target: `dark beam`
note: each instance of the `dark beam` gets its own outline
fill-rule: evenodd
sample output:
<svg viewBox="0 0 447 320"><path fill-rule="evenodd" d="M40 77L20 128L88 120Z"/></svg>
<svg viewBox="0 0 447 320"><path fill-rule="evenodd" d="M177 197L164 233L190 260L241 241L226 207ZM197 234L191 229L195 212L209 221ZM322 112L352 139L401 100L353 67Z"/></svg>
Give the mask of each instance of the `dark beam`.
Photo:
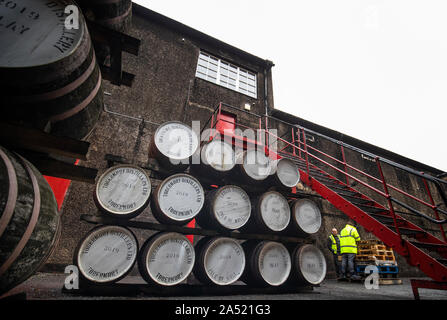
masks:
<svg viewBox="0 0 447 320"><path fill-rule="evenodd" d="M95 184L95 182L98 171L97 169L89 168L81 166L70 164L62 161L56 160L40 154L26 153L24 155L28 161L29 161L44 175L56 177L71 180L93 184Z"/></svg>
<svg viewBox="0 0 447 320"><path fill-rule="evenodd" d="M126 86L131 87L135 78L135 75L124 71L122 71L121 74L121 84ZM114 80L113 79L113 72L112 68L104 65L100 65L100 67L103 79L110 81Z"/></svg>
<svg viewBox="0 0 447 320"><path fill-rule="evenodd" d="M101 43L111 46L118 43L123 51L138 56L139 50L141 44L141 40L135 38L123 33L111 29L91 21L87 22L88 27L92 40Z"/></svg>
<svg viewBox="0 0 447 320"><path fill-rule="evenodd" d="M0 122L0 144L10 149L24 149L43 153L54 154L82 160L86 160L90 144L90 143L70 138L55 136L36 129L19 126L4 122Z"/></svg>

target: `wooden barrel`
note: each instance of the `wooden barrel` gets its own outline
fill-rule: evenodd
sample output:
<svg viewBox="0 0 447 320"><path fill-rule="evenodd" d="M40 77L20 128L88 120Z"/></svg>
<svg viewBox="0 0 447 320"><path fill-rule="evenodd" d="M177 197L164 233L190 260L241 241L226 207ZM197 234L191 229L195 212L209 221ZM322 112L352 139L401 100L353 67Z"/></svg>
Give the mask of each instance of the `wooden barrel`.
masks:
<svg viewBox="0 0 447 320"><path fill-rule="evenodd" d="M254 204L252 206L252 217L243 229L246 232L279 233L286 230L290 222L291 216L290 208L287 200L281 193L274 191L269 191L254 200Z"/></svg>
<svg viewBox="0 0 447 320"><path fill-rule="evenodd" d="M325 278L327 270L326 260L320 249L311 244L308 244L296 247L292 254L292 269L289 281L292 283L302 285L319 285Z"/></svg>
<svg viewBox="0 0 447 320"><path fill-rule="evenodd" d="M79 15L79 29L66 29L64 23L67 14L64 13L65 7L74 3L70 1L16 0L0 3L0 15L3 27L8 29L0 33L0 41L3 45L0 51L0 101L3 106L2 117L7 120L47 130L55 135L83 139L92 131L102 111L103 105L103 97L101 76L90 37L82 14Z"/></svg>
<svg viewBox="0 0 447 320"><path fill-rule="evenodd" d="M173 170L178 172L186 170L191 162L191 157L199 150L199 141L194 131L187 125L181 122L175 121L170 121L159 126L153 135L149 151L149 157L156 158L161 166L169 170Z"/></svg>
<svg viewBox="0 0 447 320"><path fill-rule="evenodd" d="M148 205L150 200L151 188L151 183L148 175L143 169L132 165L119 165L111 168L104 172L99 178L96 185L94 196L95 203L101 212L120 218L128 219L138 216Z"/></svg>
<svg viewBox="0 0 447 320"><path fill-rule="evenodd" d="M132 0L81 0L79 3L82 10L87 19L113 30L126 33L131 28L132 8ZM98 58L102 62L110 59L110 49L103 44L99 43L94 45Z"/></svg>
<svg viewBox="0 0 447 320"><path fill-rule="evenodd" d="M249 219L251 214L251 203L248 194L240 187L233 185L228 185L209 192L206 196L204 208L197 216L196 220L199 225L204 228L214 229L227 231L239 229L245 225Z"/></svg>
<svg viewBox="0 0 447 320"><path fill-rule="evenodd" d="M132 269L136 262L138 251L138 242L135 236L129 229L119 226L99 226L90 231L80 242L75 251L74 258L74 264L78 266L79 271L82 278L90 282L98 284L106 284L116 282L125 277Z"/></svg>
<svg viewBox="0 0 447 320"><path fill-rule="evenodd" d="M128 31L131 25L132 11L132 0L81 0L79 3L87 19L117 31L124 32Z"/></svg>
<svg viewBox="0 0 447 320"><path fill-rule="evenodd" d="M243 243L242 246L245 252L247 261L245 270L241 278L246 284L259 287L272 286L280 286L286 282L291 272L291 258L289 252L285 246L279 242L250 240Z"/></svg>
<svg viewBox="0 0 447 320"><path fill-rule="evenodd" d="M240 153L236 157L236 162L240 172L242 176L242 181L249 183L259 184L268 178L271 172L271 161L265 154L262 150L251 149Z"/></svg>
<svg viewBox="0 0 447 320"><path fill-rule="evenodd" d="M60 219L54 194L46 181L33 165L18 155L0 147L0 295L20 284L34 274L45 262L50 255L56 244L60 228Z"/></svg>
<svg viewBox="0 0 447 320"><path fill-rule="evenodd" d="M147 240L141 250L138 259L138 265L141 275L148 283L163 286L171 286L176 285L184 281L192 271L195 260L195 253L194 248L187 238L182 234L170 232L162 232L154 235Z"/></svg>
<svg viewBox="0 0 447 320"><path fill-rule="evenodd" d="M236 163L235 153L232 146L228 143L224 141L220 140L213 140L210 142L205 144L201 147L200 158L200 166L194 166L197 168L204 174L209 175L213 177L222 177L230 173L233 168L235 167Z"/></svg>
<svg viewBox="0 0 447 320"><path fill-rule="evenodd" d="M237 281L241 276L245 268L245 255L242 247L235 239L223 237L213 237L211 238L203 238L195 245L196 255L196 259L193 271L197 279L204 284L211 285L229 285Z"/></svg>
<svg viewBox="0 0 447 320"><path fill-rule="evenodd" d="M161 183L159 185L152 194L151 208L154 216L159 222L165 224L184 225L191 221L201 210L205 201L205 194L202 186L198 180L192 176L180 173L167 178Z"/></svg>
<svg viewBox="0 0 447 320"><path fill-rule="evenodd" d="M298 167L291 159L283 158L272 162L271 180L274 184L283 188L291 188L296 186L300 180L300 175Z"/></svg>
<svg viewBox="0 0 447 320"><path fill-rule="evenodd" d="M295 201L292 205L291 210L291 221L289 231L292 234L304 236L308 236L316 233L320 230L322 223L322 218L320 210L317 204L313 201L309 199L300 199Z"/></svg>

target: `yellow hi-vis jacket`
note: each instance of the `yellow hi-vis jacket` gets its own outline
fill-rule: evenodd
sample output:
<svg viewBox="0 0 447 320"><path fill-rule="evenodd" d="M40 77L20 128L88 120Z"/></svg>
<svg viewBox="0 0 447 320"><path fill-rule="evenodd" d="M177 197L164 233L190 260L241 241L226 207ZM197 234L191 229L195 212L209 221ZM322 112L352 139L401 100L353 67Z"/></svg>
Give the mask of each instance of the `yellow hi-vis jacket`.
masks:
<svg viewBox="0 0 447 320"><path fill-rule="evenodd" d="M336 254L340 254L339 249L337 245L337 242L333 234L332 233L329 237L331 241L331 248L333 253ZM339 238L339 236L337 233L336 237Z"/></svg>
<svg viewBox="0 0 447 320"><path fill-rule="evenodd" d="M360 237L357 230L354 226L347 224L344 228L340 233L340 250L341 254L346 253L352 253L357 254L357 246L356 241L360 241Z"/></svg>

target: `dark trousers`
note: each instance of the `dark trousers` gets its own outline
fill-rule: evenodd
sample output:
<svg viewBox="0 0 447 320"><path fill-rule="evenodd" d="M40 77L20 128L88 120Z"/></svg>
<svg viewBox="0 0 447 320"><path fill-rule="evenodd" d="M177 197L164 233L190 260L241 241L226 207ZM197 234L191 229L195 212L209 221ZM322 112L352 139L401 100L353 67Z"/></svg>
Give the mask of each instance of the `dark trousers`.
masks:
<svg viewBox="0 0 447 320"><path fill-rule="evenodd" d="M333 260L335 268L335 270L337 277L340 277L341 275L341 261L338 260L339 255L333 254Z"/></svg>
<svg viewBox="0 0 447 320"><path fill-rule="evenodd" d="M350 275L351 276L355 274L354 264L354 261L356 254L352 253L345 253L341 255L343 256L342 257L341 272L343 276L346 276L348 271Z"/></svg>

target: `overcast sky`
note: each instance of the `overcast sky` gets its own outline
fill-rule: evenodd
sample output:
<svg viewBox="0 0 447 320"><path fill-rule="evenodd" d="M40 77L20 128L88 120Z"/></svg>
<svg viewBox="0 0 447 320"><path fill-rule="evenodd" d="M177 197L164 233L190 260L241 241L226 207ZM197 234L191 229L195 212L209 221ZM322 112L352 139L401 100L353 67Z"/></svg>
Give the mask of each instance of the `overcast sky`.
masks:
<svg viewBox="0 0 447 320"><path fill-rule="evenodd" d="M271 60L276 64L273 70L274 99L276 108L373 144L442 170L447 171L447 148L446 144L447 108L447 1L375 0L297 0L293 1L239 0L214 1L196 0L136 0L135 2L259 57Z"/></svg>

